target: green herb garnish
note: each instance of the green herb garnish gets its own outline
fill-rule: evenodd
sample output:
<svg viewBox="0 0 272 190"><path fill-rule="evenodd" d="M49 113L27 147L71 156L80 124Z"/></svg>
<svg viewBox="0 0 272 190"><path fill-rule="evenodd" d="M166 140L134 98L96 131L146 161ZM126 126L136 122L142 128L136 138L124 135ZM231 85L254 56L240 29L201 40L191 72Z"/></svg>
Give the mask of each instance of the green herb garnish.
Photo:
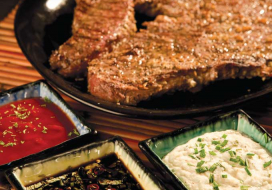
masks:
<svg viewBox="0 0 272 190"><path fill-rule="evenodd" d="M223 153L230 150L229 146L228 148L222 149L220 149L220 152Z"/></svg>
<svg viewBox="0 0 272 190"><path fill-rule="evenodd" d="M199 152L197 148L194 148L194 154L198 154Z"/></svg>
<svg viewBox="0 0 272 190"><path fill-rule="evenodd" d="M228 175L224 174L223 173L222 178L227 178L227 176Z"/></svg>
<svg viewBox="0 0 272 190"><path fill-rule="evenodd" d="M206 156L205 149L201 149L203 150L200 150L200 157L205 158Z"/></svg>
<svg viewBox="0 0 272 190"><path fill-rule="evenodd" d="M219 164L217 165L225 169L223 170L227 170L226 169L221 163L217 163Z"/></svg>
<svg viewBox="0 0 272 190"><path fill-rule="evenodd" d="M190 157L196 160L197 160L195 156L191 155L189 155Z"/></svg>
<svg viewBox="0 0 272 190"><path fill-rule="evenodd" d="M210 174L209 181L209 183L213 183L214 181L214 175L212 174Z"/></svg>
<svg viewBox="0 0 272 190"><path fill-rule="evenodd" d="M209 169L210 172L214 172L218 165L218 163L214 163Z"/></svg>
<svg viewBox="0 0 272 190"><path fill-rule="evenodd" d="M18 123L17 122L12 125L16 128L18 127Z"/></svg>
<svg viewBox="0 0 272 190"><path fill-rule="evenodd" d="M28 118L30 114L30 112L27 112L21 113L17 111L14 111L14 113L16 116L17 117L20 119L23 119L21 120Z"/></svg>
<svg viewBox="0 0 272 190"><path fill-rule="evenodd" d="M0 145L4 145L6 144L2 141L0 141Z"/></svg>
<svg viewBox="0 0 272 190"><path fill-rule="evenodd" d="M266 143L268 143L268 137L266 133L264 133L265 144Z"/></svg>
<svg viewBox="0 0 272 190"><path fill-rule="evenodd" d="M213 151L209 151L209 154L215 156L217 154Z"/></svg>
<svg viewBox="0 0 272 190"><path fill-rule="evenodd" d="M197 140L198 142L202 142L202 138L198 138Z"/></svg>
<svg viewBox="0 0 272 190"><path fill-rule="evenodd" d="M209 170L208 169L207 167L198 167L197 169L196 167L196 172L199 173L203 173Z"/></svg>
<svg viewBox="0 0 272 190"><path fill-rule="evenodd" d="M44 101L48 103L49 103L53 102L47 97L44 97Z"/></svg>
<svg viewBox="0 0 272 190"><path fill-rule="evenodd" d="M247 189L251 186L240 186L240 190L249 190Z"/></svg>
<svg viewBox="0 0 272 190"><path fill-rule="evenodd" d="M43 129L42 133L47 133L47 129L44 125L43 127Z"/></svg>
<svg viewBox="0 0 272 190"><path fill-rule="evenodd" d="M224 135L223 133L222 138L226 139L227 135L225 133Z"/></svg>
<svg viewBox="0 0 272 190"><path fill-rule="evenodd" d="M200 143L199 146L203 149L204 148L206 144Z"/></svg>
<svg viewBox="0 0 272 190"><path fill-rule="evenodd" d="M214 180L213 185L213 190L219 190L219 186Z"/></svg>
<svg viewBox="0 0 272 190"><path fill-rule="evenodd" d="M265 168L271 165L272 161L271 160L269 161L264 163L263 166Z"/></svg>
<svg viewBox="0 0 272 190"><path fill-rule="evenodd" d="M246 165L245 170L249 176L253 176L252 175L247 166Z"/></svg>
<svg viewBox="0 0 272 190"><path fill-rule="evenodd" d="M16 145L16 143L8 143L3 146L4 147L10 147L8 146L14 147L12 146Z"/></svg>
<svg viewBox="0 0 272 190"><path fill-rule="evenodd" d="M223 147L228 143L228 140L224 140L221 144L222 148Z"/></svg>
<svg viewBox="0 0 272 190"><path fill-rule="evenodd" d="M78 136L80 135L78 131L75 129L74 128L73 133Z"/></svg>
<svg viewBox="0 0 272 190"><path fill-rule="evenodd" d="M218 150L222 149L221 148L221 145L216 145L215 149Z"/></svg>
<svg viewBox="0 0 272 190"><path fill-rule="evenodd" d="M246 166L246 162L244 160L240 159L239 164L242 166Z"/></svg>
<svg viewBox="0 0 272 190"><path fill-rule="evenodd" d="M212 144L216 145L221 143L219 142L221 141L212 141Z"/></svg>
<svg viewBox="0 0 272 190"><path fill-rule="evenodd" d="M256 154L251 153L247 153L247 156L250 157L254 156Z"/></svg>
<svg viewBox="0 0 272 190"><path fill-rule="evenodd" d="M200 167L206 162L202 160L203 161L201 161L197 163L197 167Z"/></svg>
<svg viewBox="0 0 272 190"><path fill-rule="evenodd" d="M235 151L229 151L230 156L233 157L236 155Z"/></svg>
<svg viewBox="0 0 272 190"><path fill-rule="evenodd" d="M245 165L248 166L249 166L248 159L246 157L245 161Z"/></svg>
<svg viewBox="0 0 272 190"><path fill-rule="evenodd" d="M239 142L240 141L235 140L235 144L234 142L233 146L238 146Z"/></svg>
<svg viewBox="0 0 272 190"><path fill-rule="evenodd" d="M236 158L238 157L234 158L230 158L230 161L237 163L241 160Z"/></svg>

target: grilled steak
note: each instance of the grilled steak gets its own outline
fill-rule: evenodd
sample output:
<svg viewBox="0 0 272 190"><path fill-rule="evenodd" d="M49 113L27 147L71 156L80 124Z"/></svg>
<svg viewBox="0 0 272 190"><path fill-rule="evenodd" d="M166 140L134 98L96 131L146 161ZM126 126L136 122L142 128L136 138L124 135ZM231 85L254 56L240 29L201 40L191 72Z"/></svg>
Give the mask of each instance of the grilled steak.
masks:
<svg viewBox="0 0 272 190"><path fill-rule="evenodd" d="M166 14L157 16L154 21L146 23L147 29L126 37L114 46L111 53L104 54L98 59L94 59L89 63L88 72L88 88L91 94L106 100L126 104L134 105L141 101L157 95L177 90L184 90L197 91L203 86L213 81L232 78L243 78L262 77L263 79L271 77L272 71L272 0L263 1L259 0L254 1L242 0L198 1L185 0L183 1L177 1L183 9L176 14L177 11L171 12L172 1L161 1L150 14ZM147 6L143 0L137 0L141 3L135 5L140 7ZM148 0L148 6L158 1ZM168 13L167 14L164 7L168 7ZM168 4L163 4L162 2L171 2Z"/></svg>
<svg viewBox="0 0 272 190"><path fill-rule="evenodd" d="M56 70L65 77L78 77L86 75L88 62L93 59L98 57L103 52L107 52L111 50L113 44L117 42L126 36L128 36L136 31L136 26L134 16L133 0L77 0L77 5L75 9L73 25L73 36L56 50L51 56L49 61L52 69Z"/></svg>

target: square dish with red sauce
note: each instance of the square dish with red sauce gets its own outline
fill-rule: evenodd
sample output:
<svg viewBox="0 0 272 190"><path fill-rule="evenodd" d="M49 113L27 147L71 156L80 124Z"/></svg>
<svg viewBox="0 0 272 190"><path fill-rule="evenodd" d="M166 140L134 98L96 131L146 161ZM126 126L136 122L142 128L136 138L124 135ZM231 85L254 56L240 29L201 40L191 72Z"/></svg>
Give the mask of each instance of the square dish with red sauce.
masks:
<svg viewBox="0 0 272 190"><path fill-rule="evenodd" d="M4 170L13 165L20 162L28 156L55 146L80 135L88 133L96 134L96 131L88 127L82 118L74 113L57 92L44 81L42 80L36 82L17 87L13 89L0 93L0 175L0 186L4 183L2 178Z"/></svg>

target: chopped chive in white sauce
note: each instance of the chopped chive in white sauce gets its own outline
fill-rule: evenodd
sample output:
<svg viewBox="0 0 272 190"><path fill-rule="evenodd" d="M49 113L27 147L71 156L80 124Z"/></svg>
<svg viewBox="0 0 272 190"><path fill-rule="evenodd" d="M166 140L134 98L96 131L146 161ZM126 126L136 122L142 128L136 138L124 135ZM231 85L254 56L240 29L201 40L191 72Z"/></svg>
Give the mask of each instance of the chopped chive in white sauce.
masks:
<svg viewBox="0 0 272 190"><path fill-rule="evenodd" d="M246 139L246 135L242 135L239 132L235 131L232 133L230 133L231 129L222 133L214 132L214 134L218 133L217 137L211 133L210 138L204 134L203 136L197 137L192 140L192 144L185 145L190 148L188 154L184 154L196 160L185 164L189 166L185 167L190 170L195 172L195 175L205 176L208 181L209 181L210 189L221 189L221 186L232 186L228 184L222 184L216 179L220 180L220 177L229 182L235 175L230 175L230 170L234 170L238 169L237 173L241 173L241 175L246 175L248 180L252 176L256 177L260 174L256 172L255 167L255 163L254 163L256 159L261 159L260 155L258 155L258 149L263 148L261 147L257 149L252 149L255 145L247 144L250 140L254 143L250 138ZM271 156L259 164L264 170L269 171L270 167L268 167L272 165L272 158ZM243 183L238 184L240 189L245 190L252 188L251 184L245 178ZM263 184L263 189L272 189L272 184ZM232 135L234 133L236 136L238 133L241 135L233 138ZM189 188L191 190L195 189L196 185ZM269 176L266 172L265 177ZM193 181L197 184L199 182ZM178 166L175 171L180 167ZM188 184L191 182L185 182Z"/></svg>

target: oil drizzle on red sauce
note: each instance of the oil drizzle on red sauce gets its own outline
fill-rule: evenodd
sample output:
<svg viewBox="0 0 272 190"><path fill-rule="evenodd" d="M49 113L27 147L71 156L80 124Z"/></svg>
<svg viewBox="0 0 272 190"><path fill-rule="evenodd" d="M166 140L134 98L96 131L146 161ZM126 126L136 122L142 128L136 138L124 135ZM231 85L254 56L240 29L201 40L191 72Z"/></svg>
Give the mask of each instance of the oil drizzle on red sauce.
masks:
<svg viewBox="0 0 272 190"><path fill-rule="evenodd" d="M71 135L73 130L76 134L75 128L67 116L54 104L46 99L38 98L32 98L30 99L26 99L14 102L0 107L0 165L4 164L43 150L54 146L61 143L69 138L74 136L75 134Z"/></svg>

